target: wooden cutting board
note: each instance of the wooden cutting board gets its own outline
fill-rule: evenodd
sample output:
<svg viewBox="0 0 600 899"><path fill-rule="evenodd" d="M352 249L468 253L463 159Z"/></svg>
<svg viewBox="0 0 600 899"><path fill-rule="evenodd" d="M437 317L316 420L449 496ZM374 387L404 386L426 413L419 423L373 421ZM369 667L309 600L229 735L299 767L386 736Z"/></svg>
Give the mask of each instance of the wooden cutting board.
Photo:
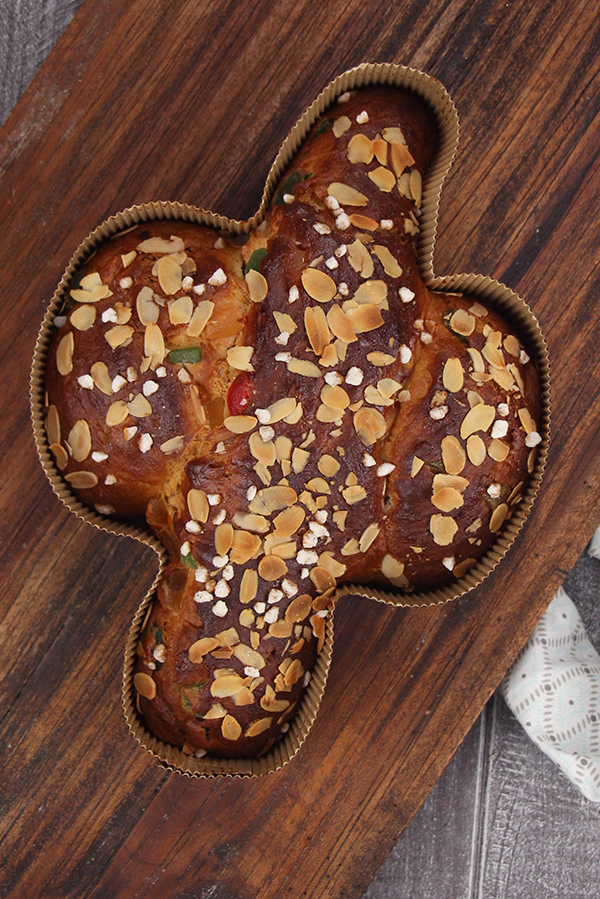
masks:
<svg viewBox="0 0 600 899"><path fill-rule="evenodd" d="M6 897L219 898L359 897L496 687L599 520L598 321L600 93L597 15L585 0L504 3L499 0L413 0L364 4L358 0L247 2L199 0L87 0L0 133L1 264L3 293L0 524L2 571L0 607L2 781L0 785L1 894ZM553 437L547 473L531 518L505 561L480 589L462 600L438 608L398 610L350 596L338 606L333 666L318 720L299 756L278 774L255 780L190 780L163 770L129 737L120 707L122 653L129 622L156 573L154 554L131 540L112 537L81 524L56 501L36 459L29 420L28 375L37 329L56 284L79 241L108 215L133 204L156 199L181 200L242 219L256 211L270 163L292 123L333 75L362 62L390 61L419 67L442 80L458 107L464 138L443 196L435 272L479 271L502 280L528 300L546 333L553 364Z"/></svg>

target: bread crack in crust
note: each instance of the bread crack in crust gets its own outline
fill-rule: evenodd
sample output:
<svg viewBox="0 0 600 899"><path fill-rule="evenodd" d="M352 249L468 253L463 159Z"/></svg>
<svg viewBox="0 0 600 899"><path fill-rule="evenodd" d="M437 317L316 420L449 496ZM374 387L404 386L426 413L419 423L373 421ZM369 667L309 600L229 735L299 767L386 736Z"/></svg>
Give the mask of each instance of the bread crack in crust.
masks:
<svg viewBox="0 0 600 899"><path fill-rule="evenodd" d="M535 460L540 412L538 375L516 333L496 312L466 297L429 292L421 279L415 257L423 179L435 156L437 133L427 106L410 94L394 88L371 88L344 95L315 125L276 192L266 218L242 247L229 235L179 220L143 223L105 242L80 270L57 321L47 363L47 432L56 463L76 496L102 514L148 524L168 550L169 560L142 634L135 682L141 712L155 736L198 756L251 757L268 751L292 718L322 644L336 586L351 582L409 591L435 589L461 577L484 554L515 507Z"/></svg>

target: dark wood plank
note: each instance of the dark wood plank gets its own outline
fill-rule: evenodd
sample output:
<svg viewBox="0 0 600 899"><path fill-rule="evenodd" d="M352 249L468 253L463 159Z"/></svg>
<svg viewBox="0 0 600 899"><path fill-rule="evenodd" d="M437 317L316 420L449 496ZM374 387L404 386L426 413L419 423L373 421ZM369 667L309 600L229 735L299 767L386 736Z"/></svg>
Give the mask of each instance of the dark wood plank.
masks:
<svg viewBox="0 0 600 899"><path fill-rule="evenodd" d="M597 401L600 375L593 351L600 335L593 309L599 249L593 222L599 199L597 119L599 104L596 16L584 2L504 5L493 1L384 4L292 2L141 2L125 8L114 0L87 0L1 132L0 197L9 227L0 248L0 259L11 302L5 302L0 354L11 377L3 386L1 446L5 470L0 492L3 581L0 628L4 649L0 738L7 751L1 788L4 896L181 897L360 896L456 749L599 520ZM271 160L291 124L333 74L366 59L415 63L443 80L459 107L465 136L443 198L437 271L475 270L501 277L527 297L546 330L554 364L554 440L542 496L509 559L474 595L442 608L396 611L359 599L345 599L336 613L336 645L330 683L317 723L299 757L280 773L259 781L189 781L157 767L128 737L120 710L120 669L126 627L156 572L152 552L77 524L55 500L36 462L28 422L26 373L45 304L78 242L104 217L134 202L162 198L192 202L241 218L254 213Z"/></svg>

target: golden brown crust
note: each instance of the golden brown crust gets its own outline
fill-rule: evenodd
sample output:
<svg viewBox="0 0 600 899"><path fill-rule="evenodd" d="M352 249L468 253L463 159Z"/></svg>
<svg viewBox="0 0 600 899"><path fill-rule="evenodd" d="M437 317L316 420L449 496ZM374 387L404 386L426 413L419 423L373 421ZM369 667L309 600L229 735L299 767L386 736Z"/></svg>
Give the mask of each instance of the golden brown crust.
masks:
<svg viewBox="0 0 600 899"><path fill-rule="evenodd" d="M538 440L539 390L535 368L501 316L466 298L430 294L420 279L414 253L424 172L432 162L437 134L426 108L409 94L393 89L372 89L343 98L315 126L276 193L267 218L240 251L207 228L174 222L152 222L106 244L80 273L92 291L96 278L113 293L92 303L98 314L87 330L79 331L70 309L48 359L49 426L67 477L78 470L97 475L98 485L77 491L84 502L130 517L144 516L171 556L142 636L136 683L142 714L157 737L190 751L228 757L257 755L271 747L293 714L323 640L333 592L340 582L371 582L387 588L433 589L461 576L487 549L518 500ZM111 348L102 316L126 318L130 301L131 343ZM85 379L92 361L103 362L118 390L109 396ZM190 365L169 361L169 348L198 345L203 359ZM148 322L148 306L136 301L141 288L156 306L156 322ZM197 335L188 334L199 307L210 313ZM123 396L116 424L106 425L107 410ZM144 244L146 237L177 238L172 246ZM126 381L129 366L138 374L137 381ZM162 336L167 350L153 349Z"/></svg>

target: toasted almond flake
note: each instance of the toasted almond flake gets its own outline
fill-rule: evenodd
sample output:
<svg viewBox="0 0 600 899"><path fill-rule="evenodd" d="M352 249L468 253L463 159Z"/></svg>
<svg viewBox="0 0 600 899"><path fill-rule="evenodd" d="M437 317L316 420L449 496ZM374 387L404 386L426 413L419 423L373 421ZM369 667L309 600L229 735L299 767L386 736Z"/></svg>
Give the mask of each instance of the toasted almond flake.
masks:
<svg viewBox="0 0 600 899"><path fill-rule="evenodd" d="M126 402L118 400L120 401L113 402L108 408L105 419L107 426L112 427L122 424L126 420L129 415L129 410Z"/></svg>
<svg viewBox="0 0 600 899"><path fill-rule="evenodd" d="M251 363L251 359L254 351L254 348L250 346L235 346L227 350L226 358L229 365L237 370L254 372L254 368Z"/></svg>
<svg viewBox="0 0 600 899"><path fill-rule="evenodd" d="M367 495L366 489L360 485L350 486L341 491L345 501L349 505L353 505L364 500Z"/></svg>
<svg viewBox="0 0 600 899"><path fill-rule="evenodd" d="M285 561L278 556L274 555L262 556L258 566L258 573L262 579L269 582L273 582L283 577L287 574L288 569Z"/></svg>
<svg viewBox="0 0 600 899"><path fill-rule="evenodd" d="M433 490L434 494L441 490L449 487L461 491L465 490L469 485L469 481L466 477L455 476L447 474L436 474L433 479Z"/></svg>
<svg viewBox="0 0 600 899"><path fill-rule="evenodd" d="M376 329L383 325L384 321L379 307L373 304L364 304L355 309L348 309L347 314L353 322L356 333L365 333Z"/></svg>
<svg viewBox="0 0 600 899"><path fill-rule="evenodd" d="M386 433L387 428L384 417L376 409L360 408L354 415L353 419L354 427L359 437L365 446L371 446Z"/></svg>
<svg viewBox="0 0 600 899"><path fill-rule="evenodd" d="M445 487L433 494L431 501L437 508L444 512L449 512L461 507L464 503L463 497L459 491L452 487Z"/></svg>
<svg viewBox="0 0 600 899"><path fill-rule="evenodd" d="M338 138L348 130L351 126L351 120L346 116L341 116L335 120L332 127L332 131L335 137Z"/></svg>
<svg viewBox="0 0 600 899"><path fill-rule="evenodd" d="M466 463L466 453L458 439L454 436L448 435L442 439L441 443L442 455L442 460L447 473L453 475L459 475L462 471Z"/></svg>
<svg viewBox="0 0 600 899"><path fill-rule="evenodd" d="M425 464L424 460L420 459L415 455L412 461L411 474L411 478L414 478L419 472Z"/></svg>
<svg viewBox="0 0 600 899"><path fill-rule="evenodd" d="M371 146L374 154L378 162L383 166L387 166L388 162L388 144L384 139L377 137L371 141Z"/></svg>
<svg viewBox="0 0 600 899"><path fill-rule="evenodd" d="M134 676L133 680L134 686L138 694L151 701L156 695L156 685L151 676L143 672L137 672Z"/></svg>
<svg viewBox="0 0 600 899"><path fill-rule="evenodd" d="M342 411L347 408L350 402L350 398L347 393L342 387L325 384L321 390L320 395L322 402L333 410Z"/></svg>
<svg viewBox="0 0 600 899"><path fill-rule="evenodd" d="M73 332L69 332L61 338L58 346L56 356L56 364L59 374L65 376L71 372L73 368L72 362L74 350L74 337Z"/></svg>
<svg viewBox="0 0 600 899"><path fill-rule="evenodd" d="M321 356L324 350L331 340L331 333L329 329L325 313L321 307L308 306L305 310L304 321L306 331L308 339L313 350L317 356Z"/></svg>
<svg viewBox="0 0 600 899"><path fill-rule="evenodd" d="M301 278L302 284L305 290L311 298L322 303L329 303L337 293L337 286L334 280L326 273L318 269L309 267L303 271Z"/></svg>
<svg viewBox="0 0 600 899"><path fill-rule="evenodd" d="M92 327L95 321L97 312L96 308L93 306L86 303L75 308L71 314L70 319L72 325L79 331L85 331Z"/></svg>
<svg viewBox="0 0 600 899"><path fill-rule="evenodd" d="M536 428L536 424L529 411L526 407L522 407L517 410L517 413L522 425L525 430L527 434L537 430Z"/></svg>
<svg viewBox="0 0 600 899"><path fill-rule="evenodd" d="M268 730L271 724L274 719L270 717L265 717L254 721L249 725L244 732L244 736L249 738L258 736L265 731Z"/></svg>
<svg viewBox="0 0 600 899"><path fill-rule="evenodd" d="M520 348L518 340L513 335L509 334L504 339L503 344L505 349L509 354L514 356L518 358L520 354Z"/></svg>
<svg viewBox="0 0 600 899"><path fill-rule="evenodd" d="M189 513L192 519L205 524L208 519L210 509L206 493L202 490L195 488L191 488L188 492L186 499Z"/></svg>
<svg viewBox="0 0 600 899"><path fill-rule="evenodd" d="M452 357L446 360L443 370L443 387L452 393L456 393L460 391L464 384L464 373L460 359L456 357Z"/></svg>
<svg viewBox="0 0 600 899"><path fill-rule="evenodd" d="M397 261L388 248L382 245L374 245L372 249L375 254L378 258L382 265L386 274L391 277L396 278L402 276L402 269Z"/></svg>
<svg viewBox="0 0 600 899"><path fill-rule="evenodd" d="M251 667L260 671L266 664L264 657L254 649L242 643L239 643L234 646L233 653L242 663L243 665Z"/></svg>
<svg viewBox="0 0 600 899"><path fill-rule="evenodd" d="M215 530L215 548L217 555L223 557L227 555L233 544L234 531L233 526L229 523L220 523Z"/></svg>
<svg viewBox="0 0 600 899"><path fill-rule="evenodd" d="M337 582L332 574L325 568L321 566L315 566L310 571L309 578L320 594L335 587Z"/></svg>
<svg viewBox="0 0 600 899"><path fill-rule="evenodd" d="M301 473L306 465L310 456L310 453L304 449L296 447L293 451L291 462L292 462L292 468L295 474Z"/></svg>
<svg viewBox="0 0 600 899"><path fill-rule="evenodd" d="M415 169L410 174L409 189L417 207L421 207L422 191L422 180L420 172Z"/></svg>
<svg viewBox="0 0 600 899"><path fill-rule="evenodd" d="M466 444L467 454L472 464L476 466L480 466L486 458L486 448L483 440L479 435L475 434L469 437Z"/></svg>
<svg viewBox="0 0 600 899"><path fill-rule="evenodd" d="M93 472L85 471L76 471L69 474L65 475L65 480L69 482L74 489L90 489L94 487L98 484L98 478Z"/></svg>
<svg viewBox="0 0 600 899"><path fill-rule="evenodd" d="M221 732L224 739L231 741L237 741L242 734L242 728L236 718L229 714L227 714L223 719L221 727Z"/></svg>
<svg viewBox="0 0 600 899"><path fill-rule="evenodd" d="M163 334L160 328L157 324L151 322L145 327L144 344L144 351L145 355L149 360L149 367L153 370L163 363L166 353Z"/></svg>
<svg viewBox="0 0 600 899"><path fill-rule="evenodd" d="M475 318L466 311L462 309L457 309L452 315L449 323L451 328L457 333L463 336L470 336L473 332L475 328Z"/></svg>
<svg viewBox="0 0 600 899"><path fill-rule="evenodd" d="M362 242L357 238L353 243L348 245L347 250L348 261L353 269L364 278L371 278L374 272L374 264L370 254Z"/></svg>
<svg viewBox="0 0 600 899"><path fill-rule="evenodd" d="M326 551L321 553L318 559L318 563L320 567L324 568L336 579L343 577L347 569L346 565L336 560L331 552ZM325 609L329 606L328 595L315 598L312 608L318 611Z"/></svg>
<svg viewBox="0 0 600 899"><path fill-rule="evenodd" d="M368 176L373 183L383 192L391 192L396 184L396 179L392 171L383 166L377 168L368 172Z"/></svg>
<svg viewBox="0 0 600 899"><path fill-rule="evenodd" d="M127 407L131 415L137 418L142 418L150 416L153 410L151 405L147 398L142 393L135 396L133 400L127 403Z"/></svg>
<svg viewBox="0 0 600 899"><path fill-rule="evenodd" d="M480 373L485 372L485 364L480 352L476 348L468 347L467 350L471 359L473 366L475 372Z"/></svg>
<svg viewBox="0 0 600 899"><path fill-rule="evenodd" d="M377 386L378 391L385 397L388 398L393 396L400 390L402 385L393 378L383 378L378 381Z"/></svg>
<svg viewBox="0 0 600 899"><path fill-rule="evenodd" d="M320 368L314 363L307 360L291 359L287 364L287 369L291 372L305 377L320 378L322 375Z"/></svg>
<svg viewBox="0 0 600 899"><path fill-rule="evenodd" d="M276 456L275 445L272 440L264 441L259 432L254 431L251 435L248 442L250 450L254 458L268 467L275 464Z"/></svg>
<svg viewBox="0 0 600 899"><path fill-rule="evenodd" d="M345 556L354 555L358 554L360 552L359 541L355 538L350 538L342 547L340 551L341 555Z"/></svg>
<svg viewBox="0 0 600 899"><path fill-rule="evenodd" d="M353 322L339 305L332 305L328 311L327 316L327 322L333 335L347 344L357 340Z"/></svg>
<svg viewBox="0 0 600 899"><path fill-rule="evenodd" d="M306 514L300 505L292 505L279 513L273 521L273 528L277 536L281 538L286 538L291 536L296 532L303 522Z"/></svg>
<svg viewBox="0 0 600 899"><path fill-rule="evenodd" d="M112 292L107 285L101 284L92 284L86 280L93 276L89 275L82 279L81 286L85 289L75 289L70 291L70 296L76 301L82 303L95 303L101 300L112 296ZM83 286L87 283L90 286Z"/></svg>
<svg viewBox="0 0 600 899"><path fill-rule="evenodd" d="M487 360L490 365L499 369L505 369L505 361L501 350L494 346L489 337L482 350L483 357Z"/></svg>
<svg viewBox="0 0 600 899"><path fill-rule="evenodd" d="M392 140L390 146L391 166L393 171L397 178L400 178L407 167L414 165L415 161L405 144L396 140Z"/></svg>
<svg viewBox="0 0 600 899"><path fill-rule="evenodd" d="M368 198L358 190L340 182L332 182L328 187L328 195L333 198L342 206L350 206L360 207L368 205Z"/></svg>
<svg viewBox="0 0 600 899"><path fill-rule="evenodd" d="M370 547L376 539L380 532L380 526L376 523L371 523L363 532L359 541L359 546L360 552L365 553Z"/></svg>
<svg viewBox="0 0 600 899"><path fill-rule="evenodd" d="M347 154L348 160L353 164L369 164L373 158L373 153L371 141L365 134L360 133L353 136L348 143ZM337 196L336 198L340 203L344 204ZM335 196L331 191L330 195Z"/></svg>
<svg viewBox="0 0 600 899"><path fill-rule="evenodd" d="M215 670L215 680L211 683L210 690L211 694L217 698L226 698L234 695L242 690L246 685L243 679L237 674L221 669L222 673L218 676Z"/></svg>
<svg viewBox="0 0 600 899"><path fill-rule="evenodd" d="M405 145L406 141L402 132L399 127L388 127L383 130L382 135L386 142L390 143L395 140Z"/></svg>
<svg viewBox="0 0 600 899"><path fill-rule="evenodd" d="M289 314L280 312L276 310L272 312L281 333L287 332L289 334L293 333L297 329L298 325L295 321Z"/></svg>
<svg viewBox="0 0 600 899"><path fill-rule="evenodd" d="M194 642L190 647L188 651L188 660L194 664L198 664L202 662L205 655L215 649L219 646L219 641L213 637L204 637Z"/></svg>
<svg viewBox="0 0 600 899"><path fill-rule="evenodd" d="M245 564L258 553L261 548L261 540L258 535L245 530L239 530L234 530L232 546L229 553L230 560L232 563L241 565Z"/></svg>
<svg viewBox="0 0 600 899"><path fill-rule="evenodd" d="M246 605L250 603L256 596L258 588L258 572L254 569L249 568L244 571L240 586L240 602Z"/></svg>
<svg viewBox="0 0 600 899"><path fill-rule="evenodd" d="M168 302L168 309L170 322L174 325L187 324L190 322L194 309L194 305L190 296L183 296Z"/></svg>
<svg viewBox="0 0 600 899"><path fill-rule="evenodd" d="M508 505L505 503L501 503L493 512L490 521L489 528L492 533L496 533L500 528L506 519L508 512Z"/></svg>
<svg viewBox="0 0 600 899"><path fill-rule="evenodd" d="M191 315L186 332L188 336L197 337L201 335L212 316L215 307L214 303L208 300L202 300L198 304Z"/></svg>
<svg viewBox="0 0 600 899"><path fill-rule="evenodd" d="M269 630L269 635L281 639L286 639L292 635L292 625L284 620L278 620L270 625ZM289 702L283 700L277 700L269 705L270 710L284 711L289 707Z"/></svg>
<svg viewBox="0 0 600 899"><path fill-rule="evenodd" d="M403 577L405 565L390 554L386 554L383 559L381 565L381 570L385 577L391 580Z"/></svg>
<svg viewBox="0 0 600 899"><path fill-rule="evenodd" d="M331 490L330 486L324 478L318 476L313 478L306 482L306 486L307 490L321 494L330 494Z"/></svg>
<svg viewBox="0 0 600 899"><path fill-rule="evenodd" d="M446 546L451 543L458 529L456 522L451 517L440 514L433 514L430 519L430 531L436 544L442 546Z"/></svg>
<svg viewBox="0 0 600 899"><path fill-rule="evenodd" d="M371 385L369 385L365 388L364 397L365 401L370 404L381 407L389 406L393 405L394 401L393 398L384 397L378 390Z"/></svg>
<svg viewBox="0 0 600 899"><path fill-rule="evenodd" d="M508 445L499 439L492 439L488 448L488 454L494 461L503 462L508 456L510 449Z"/></svg>
<svg viewBox="0 0 600 899"><path fill-rule="evenodd" d="M358 287L352 299L354 303L361 305L368 304L372 304L379 305L383 308L389 308L382 305L386 299L388 290L386 283L378 278L373 280L367 280ZM352 309L351 304L347 304L349 309Z"/></svg>
<svg viewBox="0 0 600 899"><path fill-rule="evenodd" d="M479 403L469 410L463 419L460 430L460 436L464 441L471 435L478 431L486 431L490 428L495 417L495 408L484 403Z"/></svg>
<svg viewBox="0 0 600 899"><path fill-rule="evenodd" d="M61 438L61 429L60 420L57 408L55 405L49 405L46 421L46 430L49 444L60 444Z"/></svg>
<svg viewBox="0 0 600 899"><path fill-rule="evenodd" d="M150 287L146 286L139 291L136 300L136 310L141 323L145 326L151 323L157 323L159 318L160 309L154 300L154 293Z"/></svg>
<svg viewBox="0 0 600 899"><path fill-rule="evenodd" d="M185 250L185 242L179 237L175 236L171 236L169 240L158 237L152 237L145 240L138 244L136 248L138 252L149 254L166 254L182 252Z"/></svg>
<svg viewBox="0 0 600 899"><path fill-rule="evenodd" d="M333 478L338 472L340 468L340 463L332 456L328 454L324 454L318 461L318 468L322 475L327 478Z"/></svg>
<svg viewBox="0 0 600 899"><path fill-rule="evenodd" d="M166 295L171 296L178 292L181 288L182 278L182 271L181 266L171 255L164 255L159 258L154 268L158 277L161 288Z"/></svg>
<svg viewBox="0 0 600 899"><path fill-rule="evenodd" d="M287 622L292 624L300 622L306 619L312 608L312 602L311 597L307 594L302 594L294 598L286 610L285 615L285 619Z"/></svg>
<svg viewBox="0 0 600 899"><path fill-rule="evenodd" d="M226 417L223 422L224 425L230 432L238 434L249 432L258 424L257 418L253 415L235 415Z"/></svg>
<svg viewBox="0 0 600 899"><path fill-rule="evenodd" d="M55 458L56 463L61 472L66 467L69 461L68 453L60 443L52 443L48 446Z"/></svg>
<svg viewBox="0 0 600 899"><path fill-rule="evenodd" d="M370 217L357 213L352 213L349 217L350 224L354 227L362 230L371 231L375 231L379 229L379 222L378 222Z"/></svg>
<svg viewBox="0 0 600 899"><path fill-rule="evenodd" d="M126 325L118 325L105 332L105 338L113 350L121 346L128 346L131 342L134 331L133 327Z"/></svg>
<svg viewBox="0 0 600 899"><path fill-rule="evenodd" d="M372 352L366 355L367 361L378 367L384 367L391 364L396 361L396 357L392 355L380 352Z"/></svg>
<svg viewBox="0 0 600 899"><path fill-rule="evenodd" d="M256 495L249 503L249 511L260 515L264 514L268 515L275 512L293 505L297 502L298 497L296 492L293 488L282 485L276 485L276 486L264 488L258 491Z"/></svg>
<svg viewBox="0 0 600 899"><path fill-rule="evenodd" d="M72 452L73 458L78 462L82 461L88 457L91 451L91 435L88 422L83 419L79 419L75 424L68 435L67 442Z"/></svg>
<svg viewBox="0 0 600 899"><path fill-rule="evenodd" d="M267 295L268 291L268 283L262 273L254 269L251 269L246 273L245 278L251 301L255 303L259 303L263 301Z"/></svg>

